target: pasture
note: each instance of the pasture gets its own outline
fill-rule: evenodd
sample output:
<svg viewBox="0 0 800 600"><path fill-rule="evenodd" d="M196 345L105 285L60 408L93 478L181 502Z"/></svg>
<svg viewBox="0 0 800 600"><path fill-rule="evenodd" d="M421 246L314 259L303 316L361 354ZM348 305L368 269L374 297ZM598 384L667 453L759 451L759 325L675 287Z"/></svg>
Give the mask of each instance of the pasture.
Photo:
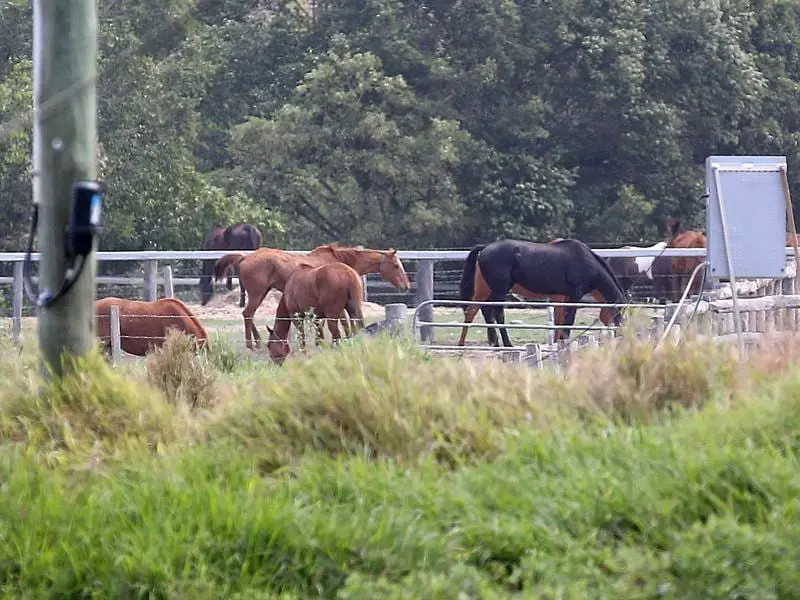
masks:
<svg viewBox="0 0 800 600"><path fill-rule="evenodd" d="M78 374L52 386L36 376L35 337L28 335L21 350L3 338L0 350L0 505L3 543L0 547L0 583L5 598L107 597L194 598L784 598L798 590L797 433L794 424L800 416L800 373L794 365L800 350L795 338L778 338L741 358L728 346L691 338L655 353L652 345L625 337L612 348L586 349L561 372L493 361L434 360L417 346L401 340L364 337L287 362L282 368L242 355L222 337L229 326L220 324L210 352L193 355L185 338L175 337L151 356L111 368L97 355L86 360ZM231 333L241 341L241 323L231 318Z"/></svg>

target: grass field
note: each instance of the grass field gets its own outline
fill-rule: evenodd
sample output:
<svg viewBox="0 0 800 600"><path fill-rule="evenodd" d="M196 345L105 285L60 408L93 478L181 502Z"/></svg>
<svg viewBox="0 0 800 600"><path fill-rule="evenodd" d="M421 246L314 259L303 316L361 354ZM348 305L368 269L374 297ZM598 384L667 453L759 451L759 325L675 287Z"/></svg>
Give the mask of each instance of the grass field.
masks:
<svg viewBox="0 0 800 600"><path fill-rule="evenodd" d="M586 350L562 372L487 361L435 360L411 344L385 338L365 339L287 362L282 368L240 354L222 340L204 356L193 356L186 341L177 336L150 358L111 368L96 355L80 363L74 375L57 384L46 384L37 376L35 344L26 342L21 353L4 341L0 355L0 594L6 598L388 598L392 599L565 598L794 598L800 589L798 495L799 490L800 344L789 338L745 357L733 356L731 349L696 340L659 351L628 338L612 349Z"/></svg>

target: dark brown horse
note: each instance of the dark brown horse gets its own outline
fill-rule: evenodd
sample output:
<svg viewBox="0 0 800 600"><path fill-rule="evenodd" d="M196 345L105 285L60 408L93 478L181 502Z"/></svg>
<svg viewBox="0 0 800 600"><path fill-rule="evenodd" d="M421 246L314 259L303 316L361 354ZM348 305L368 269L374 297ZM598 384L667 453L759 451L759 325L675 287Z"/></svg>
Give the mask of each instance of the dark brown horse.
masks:
<svg viewBox="0 0 800 600"><path fill-rule="evenodd" d="M474 246L466 259L460 286L460 296L462 300L501 302L511 290L520 290L522 295L529 298L549 297L553 300L577 303L588 293L604 303L623 304L627 301L619 283L605 261L581 241L572 239L559 239L547 244L507 239L484 245ZM504 324L504 310L502 306L480 307L486 323ZM606 307L601 312L601 320L619 325L623 319L621 309ZM487 298L477 297L475 281L478 268L488 291ZM563 311L563 325L570 326L574 324L577 308L565 307ZM490 344L499 345L495 328L490 327L486 329ZM465 307L465 323L471 321L477 311L472 307ZM505 346L512 346L505 327L499 330ZM469 328L463 327L459 345L464 345ZM563 329L558 339L569 339L569 329Z"/></svg>
<svg viewBox="0 0 800 600"><path fill-rule="evenodd" d="M218 225L205 237L203 244L203 250L255 250L261 246L262 238L260 231L256 228L246 223L242 223L226 227ZM212 280L215 260L202 261L202 273L199 284L201 295L201 305L206 305L213 295L213 284ZM240 307L245 307L245 289L240 283ZM232 275L228 274L226 286L228 290L233 290ZM235 275L239 276L237 268Z"/></svg>
<svg viewBox="0 0 800 600"><path fill-rule="evenodd" d="M516 283L511 289L511 293L528 300L547 300L554 302L563 303L567 302L566 296L535 293ZM480 267L476 265L472 298L460 298L477 302L486 301L490 294L490 288L483 277ZM565 324L565 306L555 306L553 319L556 326ZM601 309L600 314L601 322L607 326L613 324L613 313L611 308L606 307ZM478 306L469 306L464 309L465 315L465 324L472 323L479 310ZM554 333L554 340L568 339L568 330L558 328ZM491 319L490 307L479 308L485 319ZM593 291L592 296L599 302L603 301L602 295ZM462 331L460 346L465 343L466 337ZM490 343L492 342L492 335L487 328L487 337ZM560 238L549 243L556 243Z"/></svg>

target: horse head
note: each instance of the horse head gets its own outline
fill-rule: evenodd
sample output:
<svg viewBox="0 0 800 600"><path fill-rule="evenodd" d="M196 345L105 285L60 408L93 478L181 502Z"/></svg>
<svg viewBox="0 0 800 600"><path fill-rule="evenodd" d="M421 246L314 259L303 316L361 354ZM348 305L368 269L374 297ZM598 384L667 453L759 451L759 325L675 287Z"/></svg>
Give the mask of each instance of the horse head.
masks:
<svg viewBox="0 0 800 600"><path fill-rule="evenodd" d="M670 241L674 239L680 233L680 229L681 223L680 219L670 218L665 220L665 228L664 232L665 240Z"/></svg>
<svg viewBox="0 0 800 600"><path fill-rule="evenodd" d="M267 342L267 346L271 360L276 364L282 365L291 350L288 341L280 338L274 330L268 326L269 337Z"/></svg>
<svg viewBox="0 0 800 600"><path fill-rule="evenodd" d="M200 303L204 307L212 299L214 292L212 277L210 274L203 273L199 280L200 297L201 297Z"/></svg>
<svg viewBox="0 0 800 600"><path fill-rule="evenodd" d="M385 252L379 268L380 275L386 280L390 282L396 288L406 293L411 287L407 274L401 261L397 255L397 251L393 248Z"/></svg>

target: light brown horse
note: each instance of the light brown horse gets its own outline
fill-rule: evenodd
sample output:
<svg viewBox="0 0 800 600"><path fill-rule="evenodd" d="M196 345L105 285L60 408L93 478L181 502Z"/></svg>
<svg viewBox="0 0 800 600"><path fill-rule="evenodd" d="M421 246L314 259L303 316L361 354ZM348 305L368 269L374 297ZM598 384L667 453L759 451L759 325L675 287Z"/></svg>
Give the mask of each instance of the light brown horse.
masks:
<svg viewBox="0 0 800 600"><path fill-rule="evenodd" d="M280 365L289 353L288 334L293 321L304 341L302 318L302 314L312 309L317 319L326 319L334 342L340 339L339 322L341 321L346 337L353 335L364 326L362 301L363 297L363 288L359 274L353 268L343 263L335 262L316 267L300 265L286 283L283 295L277 309L274 329L267 328L269 332L268 347L271 359ZM348 312L352 323L348 323Z"/></svg>
<svg viewBox="0 0 800 600"><path fill-rule="evenodd" d="M707 242L705 232L692 230L681 230L681 223L679 219L668 219L665 223L665 238L668 242L666 247L679 248L707 248ZM679 301L682 294L688 283L693 271L705 259L702 257L672 257L671 262L671 271L673 282L669 290L669 296L673 302ZM698 273L693 281L690 294L695 295L701 293L702 278Z"/></svg>
<svg viewBox="0 0 800 600"><path fill-rule="evenodd" d="M144 356L151 348L163 346L169 328L179 330L195 338L196 347L201 348L208 345L208 336L205 329L193 313L179 300L172 298L166 298L150 302L131 300L114 297L107 297L95 301L95 313L96 336L102 341L105 352L110 352L111 345L110 322L111 306L119 306L121 349L129 354Z"/></svg>
<svg viewBox="0 0 800 600"><path fill-rule="evenodd" d="M486 302L491 294L491 290L482 273L480 266L476 262L474 280L474 285L470 301L477 302ZM514 284L510 292L529 300L550 300L551 302L564 303L568 302L567 297L562 295L550 295L533 292L518 284ZM614 309L610 307L605 307L601 309L599 317L604 325L609 326L614 323ZM479 310L483 311L486 318L486 312L478 306L465 306L465 316L464 321L465 325L473 321ZM564 325L566 320L566 307L558 306L554 308L554 325ZM554 333L554 340L568 339L570 330L557 329ZM463 326L458 345L464 347L469 328ZM599 291L595 290L590 293L598 302L606 302ZM563 240L563 238L557 238L548 243L555 244ZM492 340L487 327L487 335L491 344Z"/></svg>
<svg viewBox="0 0 800 600"><path fill-rule="evenodd" d="M293 254L280 249L262 248L247 256L235 253L223 255L216 263L213 275L218 282L223 278L229 269L238 265L240 284L246 290L247 304L242 312L244 323L246 347L251 348L260 345L260 335L254 323L254 315L269 291L273 288L283 292L288 279L301 264L314 267L336 262L344 263L352 268L360 275L371 273L379 273L383 278L402 291L409 291L410 283L402 263L394 249L380 250L344 247L337 244L326 244L316 248L306 255Z"/></svg>

